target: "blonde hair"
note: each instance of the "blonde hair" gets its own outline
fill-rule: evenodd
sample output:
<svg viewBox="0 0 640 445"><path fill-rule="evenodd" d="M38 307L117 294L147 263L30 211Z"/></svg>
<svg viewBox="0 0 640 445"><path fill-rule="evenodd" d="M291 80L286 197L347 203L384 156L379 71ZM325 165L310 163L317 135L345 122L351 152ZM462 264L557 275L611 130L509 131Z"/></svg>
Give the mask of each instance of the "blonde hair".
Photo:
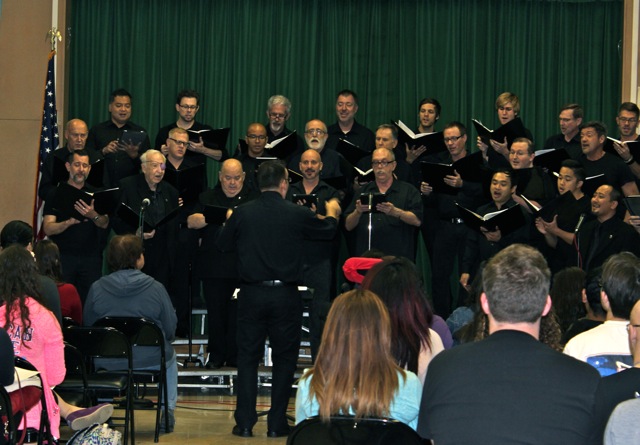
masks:
<svg viewBox="0 0 640 445"><path fill-rule="evenodd" d="M354 412L356 418L369 417L388 417L390 413L390 405L399 386L399 374L406 379L406 374L397 364L391 353L391 328L389 314L384 304L373 292L359 289L342 294L333 303L326 322L318 355L315 366L306 372L303 378L311 378L309 396L310 400L315 396L319 405L319 416L326 420L332 415Z"/></svg>

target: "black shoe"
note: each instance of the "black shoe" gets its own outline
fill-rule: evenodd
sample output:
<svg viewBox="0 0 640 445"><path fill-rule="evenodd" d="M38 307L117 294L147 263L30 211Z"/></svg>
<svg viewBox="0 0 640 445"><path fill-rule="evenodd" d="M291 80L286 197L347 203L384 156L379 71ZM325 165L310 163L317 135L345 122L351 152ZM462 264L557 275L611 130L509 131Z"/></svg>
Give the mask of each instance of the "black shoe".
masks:
<svg viewBox="0 0 640 445"><path fill-rule="evenodd" d="M267 436L271 438L285 437L289 435L292 429L289 425L285 429L279 430L268 430L267 432Z"/></svg>
<svg viewBox="0 0 640 445"><path fill-rule="evenodd" d="M235 425L232 430L232 434L237 436L244 437L253 437L253 434L251 428L242 428L237 425Z"/></svg>

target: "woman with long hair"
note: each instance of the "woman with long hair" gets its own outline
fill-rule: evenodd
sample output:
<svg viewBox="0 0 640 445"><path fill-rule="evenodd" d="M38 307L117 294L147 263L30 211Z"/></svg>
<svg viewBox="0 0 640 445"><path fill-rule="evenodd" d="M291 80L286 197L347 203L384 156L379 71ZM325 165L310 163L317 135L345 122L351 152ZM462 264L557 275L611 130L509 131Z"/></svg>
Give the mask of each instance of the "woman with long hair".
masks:
<svg viewBox="0 0 640 445"><path fill-rule="evenodd" d="M50 278L54 281L57 287L60 298L61 313L63 317L68 317L74 320L78 325L82 325L82 303L76 288L73 284L64 282L62 275L62 269L59 248L52 240L40 240L35 247L34 252L38 269L41 274Z"/></svg>
<svg viewBox="0 0 640 445"><path fill-rule="evenodd" d="M416 374L424 385L425 378L428 364L435 355L445 349L440 336L430 328L434 316L422 286L419 274L415 265L406 258L399 257L387 260L372 267L363 280L362 287L375 293L385 304L389 312L391 323L391 351L399 366Z"/></svg>
<svg viewBox="0 0 640 445"><path fill-rule="evenodd" d="M331 415L354 415L358 418L371 417L389 417L403 422L416 429L422 388L416 375L399 367L391 353L391 324L387 308L374 293L364 290L353 290L339 296L333 303L326 322L318 355L314 366L306 371L299 382L296 400L296 423L316 414L327 421Z"/></svg>
<svg viewBox="0 0 640 445"><path fill-rule="evenodd" d="M39 302L39 297L36 264L30 253L21 246L14 245L3 250L0 254L0 326L6 329L14 345L14 354L26 359L37 368L41 375L52 436L59 438L60 410L53 395L51 387L63 382L66 370L64 364L64 347L61 329L55 316ZM27 427L39 428L41 408L39 404L27 412L26 419Z"/></svg>

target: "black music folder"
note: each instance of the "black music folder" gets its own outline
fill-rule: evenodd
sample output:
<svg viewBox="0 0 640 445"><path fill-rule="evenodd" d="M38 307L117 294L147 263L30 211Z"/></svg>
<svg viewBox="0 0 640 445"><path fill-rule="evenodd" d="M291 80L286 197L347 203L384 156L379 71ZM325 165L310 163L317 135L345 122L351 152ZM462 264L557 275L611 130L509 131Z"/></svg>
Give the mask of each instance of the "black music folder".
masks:
<svg viewBox="0 0 640 445"><path fill-rule="evenodd" d="M201 137L205 146L206 147L212 149L224 149L226 146L227 139L231 128L220 128L218 129L191 130L187 130L190 142L198 143Z"/></svg>
<svg viewBox="0 0 640 445"><path fill-rule="evenodd" d="M112 213L118 205L120 198L120 188L115 188L93 192L87 192L76 188L66 183L60 183L57 188L53 200L53 208L61 214L67 217L76 219L81 221L87 218L76 211L74 205L78 200L82 200L89 205L93 199L94 210L101 215L107 215Z"/></svg>
<svg viewBox="0 0 640 445"><path fill-rule="evenodd" d="M509 208L494 212L490 212L483 216L463 207L456 203L460 216L468 227L481 232L481 227L488 231L493 231L500 229L502 236L506 235L525 225L526 221L519 205L515 205Z"/></svg>

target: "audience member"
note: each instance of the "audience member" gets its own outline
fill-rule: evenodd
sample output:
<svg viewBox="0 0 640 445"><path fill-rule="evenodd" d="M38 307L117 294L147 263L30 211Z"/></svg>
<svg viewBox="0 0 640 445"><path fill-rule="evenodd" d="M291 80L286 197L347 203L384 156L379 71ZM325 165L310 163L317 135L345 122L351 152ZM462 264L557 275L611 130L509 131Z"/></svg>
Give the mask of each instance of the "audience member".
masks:
<svg viewBox="0 0 640 445"><path fill-rule="evenodd" d="M323 334L319 353L315 365L304 373L299 383L296 398L296 424L316 414L326 421L332 415L353 415L357 418L370 417L391 417L416 428L420 394L420 381L414 374L399 367L391 352L391 324L389 314L383 302L372 291L352 290L338 297L334 302L329 313Z"/></svg>
<svg viewBox="0 0 640 445"><path fill-rule="evenodd" d="M423 385L428 365L432 358L444 349L440 336L430 328L433 318L433 313L424 291L416 266L405 258L400 257L394 259L386 260L372 267L366 275L362 284L362 288L374 292L385 304L389 312L391 323L392 354L395 358L399 366L416 374Z"/></svg>
<svg viewBox="0 0 640 445"><path fill-rule="evenodd" d="M586 274L585 286L581 294L581 302L584 306L586 315L572 323L564 333L561 342L565 346L570 339L581 333L600 325L605 321L606 313L602 306L600 297L602 273L602 266L590 271Z"/></svg>
<svg viewBox="0 0 640 445"><path fill-rule="evenodd" d="M168 401L162 403L168 403L169 431L165 431L165 423L163 419L160 424L160 433L173 432L175 421L174 411L177 403L177 389L178 379L176 354L172 344L176 327L177 319L169 297L162 284L142 272L145 260L143 243L140 237L130 234L114 236L110 241L107 253L107 262L111 272L94 283L89 292L83 313L84 325L90 326L100 319L108 316L117 317L144 317L151 320L162 330L165 340L164 346L166 359L167 393ZM150 369L159 370L159 357L153 349L133 346L133 367L138 370ZM122 370L126 363L119 359L105 359L101 366L109 370Z"/></svg>
<svg viewBox="0 0 640 445"><path fill-rule="evenodd" d="M422 437L430 438L438 445L469 443L495 444L520 443L557 443L582 445L592 440L595 393L600 378L597 372L585 364L553 350L539 342L541 317L549 313L552 304L549 295L550 272L542 255L531 247L519 244L510 246L496 254L487 264L483 272L483 292L480 297L481 309L487 314L490 335L482 341L458 346L435 357L429 366L420 409L418 431Z"/></svg>
<svg viewBox="0 0 640 445"><path fill-rule="evenodd" d="M77 325L82 325L82 305L80 297L76 289L72 284L64 282L62 275L62 268L58 246L53 241L44 239L38 242L34 250L35 257L38 268L41 274L53 280L57 286L60 299L60 304L62 316L71 318Z"/></svg>
<svg viewBox="0 0 640 445"><path fill-rule="evenodd" d="M640 325L640 302L637 301L633 306L627 326L629 348L633 358L633 366L615 374L605 377L601 379L597 394L597 398L596 422L601 432L605 429L605 425L616 405L626 400L637 398L640 393L640 340L638 342ZM639 443L637 442L627 442L630 443Z"/></svg>
<svg viewBox="0 0 640 445"><path fill-rule="evenodd" d="M564 349L565 353L591 365L599 371L602 376L610 375L619 371L623 367L633 366L633 359L629 350L627 327L631 310L635 303L640 297L640 259L628 252L623 252L612 256L603 264L601 298L602 306L606 312L606 319L603 324L578 335L569 341Z"/></svg>
<svg viewBox="0 0 640 445"><path fill-rule="evenodd" d="M582 294L585 288L586 273L581 269L577 267L572 267L561 270L553 276L553 283L550 291L550 295L553 303L554 310L561 328L564 333L569 327L579 319L586 315L586 311L582 301Z"/></svg>

